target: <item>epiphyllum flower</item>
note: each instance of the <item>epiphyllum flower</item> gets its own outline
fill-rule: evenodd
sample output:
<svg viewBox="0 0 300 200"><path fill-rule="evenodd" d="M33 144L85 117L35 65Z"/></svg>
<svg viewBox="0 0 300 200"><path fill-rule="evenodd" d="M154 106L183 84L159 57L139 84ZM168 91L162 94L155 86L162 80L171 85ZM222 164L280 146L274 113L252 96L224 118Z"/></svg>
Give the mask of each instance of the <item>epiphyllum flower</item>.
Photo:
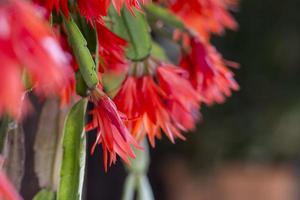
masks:
<svg viewBox="0 0 300 200"><path fill-rule="evenodd" d="M114 7L120 15L120 13L124 3L124 0L78 0L78 5L80 12L82 16L86 17L87 20L92 23L93 20L99 21L103 20L100 18L103 16L107 16L110 4L111 3L112 3ZM138 1L140 0L125 0L125 5L128 10L132 13L134 13L134 8L138 9L139 11L141 8L141 3L144 4L144 0Z"/></svg>
<svg viewBox="0 0 300 200"><path fill-rule="evenodd" d="M80 13L83 16L87 19L87 21L93 24L93 20L99 21L103 20L100 18L107 15L110 2L110 0L78 0L78 5Z"/></svg>
<svg viewBox="0 0 300 200"><path fill-rule="evenodd" d="M91 100L95 106L91 112L92 116L92 120L86 127L87 131L94 129L98 130L97 131L97 138L92 149L92 154L97 144L102 144L104 164L105 170L107 171L108 154L109 152L110 165L116 162L116 156L119 155L125 162L129 163L128 157L135 158L135 155L132 149L132 145L137 148L141 148L135 140L130 134L123 122L120 115L120 114L112 100L105 94L96 88L91 95Z"/></svg>
<svg viewBox="0 0 300 200"><path fill-rule="evenodd" d="M191 82L195 88L199 91L202 96L204 102L210 105L214 103L223 103L226 97L231 95L231 90L238 90L239 86L234 79L234 73L227 68L226 64L230 64L233 67L237 67L237 64L232 62L226 61L224 60L214 47L206 43L202 43L198 38L192 38L191 43L191 49L189 53L183 55L181 60L180 65L189 72Z"/></svg>
<svg viewBox="0 0 300 200"><path fill-rule="evenodd" d="M124 55L124 49L127 44L127 42L112 32L104 25L100 23L96 23L96 27L97 31L99 48L100 61L100 65L99 69L103 69L114 72L122 72L126 71L127 67L126 62Z"/></svg>
<svg viewBox="0 0 300 200"><path fill-rule="evenodd" d="M187 131L193 129L197 120L199 119L199 112L201 97L199 93L193 88L188 79L188 74L186 71L174 66L170 65L171 64L167 64L157 68L157 74L159 82L159 85L162 89L168 96L167 103L168 109L171 114L173 120L177 127L184 131Z"/></svg>
<svg viewBox="0 0 300 200"><path fill-rule="evenodd" d="M39 94L47 95L60 92L68 77L69 71L68 61L64 53L47 23L41 20L32 6L27 2L20 0L9 0L0 3L0 58L1 62L0 75L0 114L7 112L16 118L19 116L19 112L21 107L24 90L21 77L24 70L28 73L35 90Z"/></svg>
<svg viewBox="0 0 300 200"><path fill-rule="evenodd" d="M185 139L184 138L180 131L186 131L192 129L197 119L199 106L200 97L188 81L185 76L187 74L184 70L168 65L162 65L157 68L157 74L159 83L155 82L152 76L148 75L145 75L139 78L131 76L127 77L114 100L118 108L129 117L129 121L126 123L128 128L134 136L136 138L140 140L147 134L150 142L153 147L155 144L155 138L161 138L160 130L162 130L173 143L175 138Z"/></svg>
<svg viewBox="0 0 300 200"><path fill-rule="evenodd" d="M209 39L210 33L214 33L221 34L223 33L225 28L233 29L233 30L237 28L237 24L236 22L228 10L237 7L237 0L175 0L173 1L168 1L169 7L174 13L178 15L189 28L195 30L199 33L202 38Z"/></svg>
<svg viewBox="0 0 300 200"><path fill-rule="evenodd" d="M141 103L141 111L142 117L140 121L140 131L143 127L146 134L147 132L150 143L153 147L155 143L155 137L161 138L160 129L162 129L168 138L174 143L175 138L179 138L184 139L183 135L180 132L179 128L173 123L172 118L169 111L168 112L167 106L163 100L168 98L167 94L157 85L150 75L140 78L138 88L138 92Z"/></svg>
<svg viewBox="0 0 300 200"><path fill-rule="evenodd" d="M125 0L125 5L128 10L133 14L134 14L134 9L132 8L135 8L139 10L141 10L141 4L143 4L148 0ZM120 12L121 11L124 0L112 0L112 2L114 6L118 12L119 14Z"/></svg>
<svg viewBox="0 0 300 200"><path fill-rule="evenodd" d="M0 171L0 199L7 200L20 200L22 199L17 192L6 176L3 172L4 171Z"/></svg>

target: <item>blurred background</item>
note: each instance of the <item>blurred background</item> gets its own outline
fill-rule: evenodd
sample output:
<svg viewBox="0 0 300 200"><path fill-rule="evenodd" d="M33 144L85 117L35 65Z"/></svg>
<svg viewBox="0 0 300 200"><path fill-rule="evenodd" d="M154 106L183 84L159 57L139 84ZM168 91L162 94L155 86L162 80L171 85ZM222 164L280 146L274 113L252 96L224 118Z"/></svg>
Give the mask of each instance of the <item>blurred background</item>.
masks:
<svg viewBox="0 0 300 200"><path fill-rule="evenodd" d="M235 71L241 90L228 99L225 104L202 108L203 119L198 125L195 131L187 134L187 141L177 141L176 145L171 144L166 138L157 142L157 147L151 150L151 164L148 174L157 200L289 200L300 200L300 70L300 19L299 14L300 0L241 0L239 11L234 14L240 26L237 32L228 31L223 37L213 37L213 42L226 59L237 61L241 64L241 68ZM86 192L88 200L120 200L126 172L121 161L109 169L108 174L103 171L102 154L99 147L96 153L88 158L88 167ZM27 200L36 192L32 185L36 184L36 180L32 180L31 184L23 189L22 193ZM32 161L29 160L26 164L28 170L24 175L31 178L33 171L29 166ZM26 123L25 130L34 129L34 125ZM31 152L32 144L27 142L27 155ZM88 142L92 143L95 134L91 134Z"/></svg>
<svg viewBox="0 0 300 200"><path fill-rule="evenodd" d="M226 59L238 61L241 65L240 70L235 70L237 79L241 87L240 92L234 93L225 104L202 108L203 119L194 132L187 134L187 142L177 141L176 145L171 144L166 138L157 142L157 147L151 150L151 163L149 176L156 199L161 200L292 200L300 200L300 74L300 19L299 15L300 1L296 0L241 0L240 9L235 15L240 26L237 32L228 32L222 37L214 37L213 42ZM89 158L89 165L87 195L89 200L120 200L122 189L126 173L120 162L111 168L108 173L104 174L100 154Z"/></svg>

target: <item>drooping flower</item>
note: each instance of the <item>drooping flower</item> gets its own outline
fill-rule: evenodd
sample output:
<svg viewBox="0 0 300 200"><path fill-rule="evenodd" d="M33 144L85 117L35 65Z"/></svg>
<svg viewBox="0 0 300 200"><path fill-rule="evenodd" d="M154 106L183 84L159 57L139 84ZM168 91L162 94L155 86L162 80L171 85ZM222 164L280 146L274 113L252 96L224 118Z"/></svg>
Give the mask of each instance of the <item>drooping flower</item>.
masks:
<svg viewBox="0 0 300 200"><path fill-rule="evenodd" d="M139 92L142 96L138 97L142 100L141 108L141 112L143 113L141 128L144 128L145 133L147 133L150 142L154 147L155 141L155 137L160 138L161 132L160 134L160 129L162 129L168 138L173 142L175 141L175 138L179 138L184 139L183 135L180 132L179 128L173 123L172 118L168 110L166 105L163 100L167 98L167 94L156 84L151 76L147 75L148 76L141 77L139 81Z"/></svg>
<svg viewBox="0 0 300 200"><path fill-rule="evenodd" d="M8 179L2 170L0 170L0 199L5 200L20 200L22 199Z"/></svg>
<svg viewBox="0 0 300 200"><path fill-rule="evenodd" d="M0 4L0 55L0 59L2 63L0 77L1 86L0 91L1 98L0 101L0 114L7 112L16 118L18 118L24 92L24 88L21 77L24 69L30 77L35 92L42 95L47 95L58 94L65 84L67 79L71 75L67 57L61 48L55 36L46 22L41 19L36 13L36 11L32 5L22 0L9 0Z"/></svg>
<svg viewBox="0 0 300 200"><path fill-rule="evenodd" d="M168 65L163 65L157 68L157 73L159 84L163 91L167 94L168 98L167 103L168 109L171 114L173 120L177 127L184 131L188 131L189 130L194 129L196 122L199 118L199 110L200 106L201 96L192 86L188 79L188 74L186 71L174 66L167 64Z"/></svg>
<svg viewBox="0 0 300 200"><path fill-rule="evenodd" d="M138 82L138 78L137 78L133 76L128 76L123 83L122 86L118 92L118 93L119 94L114 97L114 101L121 112L125 114L129 118L128 122L132 122L136 121L134 119L138 118L140 116L141 102L139 99L138 88L137 89ZM134 129L130 126L130 130Z"/></svg>
<svg viewBox="0 0 300 200"><path fill-rule="evenodd" d="M179 16L186 25L188 27L193 30L197 31L200 36L204 39L208 40L210 38L210 34L213 33L222 34L225 28L233 29L233 30L237 28L237 24L236 22L228 10L237 7L237 0L188 0L190 1L182 0L175 0L173 1L167 1L169 7L175 14Z"/></svg>
<svg viewBox="0 0 300 200"><path fill-rule="evenodd" d="M93 103L94 107L91 113L92 117L92 121L87 125L86 130L97 129L97 138L92 149L92 153L97 145L101 143L103 151L104 167L107 172L108 158L110 165L116 162L117 155L121 157L125 162L129 163L128 157L135 158L135 155L131 147L134 146L137 148L141 148L139 145L131 135L126 127L123 122L122 117L121 119L122 114L118 111L113 101L105 94L97 89L92 92L91 99ZM107 157L109 153L109 158Z"/></svg>
<svg viewBox="0 0 300 200"><path fill-rule="evenodd" d="M155 138L161 138L161 129L173 143L176 137L177 138L185 139L181 132L182 131L192 130L198 118L198 113L200 101L200 96L194 89L186 77L187 72L177 67L167 64L163 64L153 68L157 76L158 84L151 75L142 75L141 77L129 76L126 79L114 99L118 109L129 117L129 121L126 123L128 128L135 138L141 140L146 134L153 147L155 144Z"/></svg>
<svg viewBox="0 0 300 200"><path fill-rule="evenodd" d="M224 60L214 47L207 43L201 42L198 38L194 37L191 41L191 49L189 53L184 53L181 60L180 65L189 72L191 82L193 85L200 93L204 102L210 105L214 103L220 103L224 102L225 98L231 95L231 90L238 90L239 88L238 84L234 79L234 74L225 64L231 64L235 67L237 65L232 62L228 62Z"/></svg>
<svg viewBox="0 0 300 200"><path fill-rule="evenodd" d="M102 69L114 72L125 72L128 66L126 62L124 53L124 49L127 44L127 42L123 39L112 32L104 25L100 23L96 23L96 27L98 35L99 52L100 58L100 65L99 69L102 68Z"/></svg>

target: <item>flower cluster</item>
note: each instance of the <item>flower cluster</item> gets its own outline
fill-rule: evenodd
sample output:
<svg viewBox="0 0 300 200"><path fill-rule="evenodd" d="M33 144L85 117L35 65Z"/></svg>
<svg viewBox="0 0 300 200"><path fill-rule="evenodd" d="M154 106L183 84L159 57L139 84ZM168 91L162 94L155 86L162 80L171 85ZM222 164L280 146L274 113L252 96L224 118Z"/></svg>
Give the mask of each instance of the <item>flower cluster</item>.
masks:
<svg viewBox="0 0 300 200"><path fill-rule="evenodd" d="M227 66L238 67L236 63L225 60L210 43L210 34L222 34L226 28L237 29L237 24L228 10L236 7L238 3L234 0L158 0L152 2L140 0L79 0L75 1L61 0L33 0L32 2L23 0L6 0L0 2L0 60L2 61L0 77L0 115L7 113L16 118L20 118L22 108L26 108L26 99L24 95L28 88L43 97L54 94L59 95L64 103L68 102L71 97L75 95L75 84L77 93L84 98L88 97L93 106L90 112L92 119L86 126L86 131L96 129L97 135L92 152L98 144L102 145L105 168L110 164L115 163L118 155L127 163L129 157L134 158L133 146L140 148L139 143L146 135L151 143L155 147L155 140L164 134L174 143L176 138L185 139L183 132L192 130L201 116L199 110L203 104L211 105L215 103L222 103L234 90L238 90L239 86L234 79L234 74ZM162 58L151 51L152 40L149 28L161 19L147 21L146 17L148 13L147 6L151 4L160 8L174 18L170 21L182 24L181 28L171 27L172 35L169 39L180 46L180 61L176 64ZM109 73L126 78L113 96L109 96L105 85L102 81L102 75Z"/></svg>

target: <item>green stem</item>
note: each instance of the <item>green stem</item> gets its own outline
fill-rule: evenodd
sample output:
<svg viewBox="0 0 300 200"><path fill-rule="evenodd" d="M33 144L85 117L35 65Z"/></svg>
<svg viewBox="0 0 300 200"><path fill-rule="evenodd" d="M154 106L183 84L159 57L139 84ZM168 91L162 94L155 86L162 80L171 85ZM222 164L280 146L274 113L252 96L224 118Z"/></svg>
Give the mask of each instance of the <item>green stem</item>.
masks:
<svg viewBox="0 0 300 200"><path fill-rule="evenodd" d="M134 200L135 192L137 192L137 196L139 200L154 200L154 196L151 187L150 183L147 177L147 173L149 166L150 161L149 146L147 141L146 139L142 142L142 146L145 150L141 150L135 149L136 159L132 160L130 166L127 166L128 171L128 175L125 182L123 193L122 200Z"/></svg>
<svg viewBox="0 0 300 200"><path fill-rule="evenodd" d="M0 151L2 154L3 150L3 149L5 141L6 136L8 131L8 127L10 122L10 119L7 115L5 116L1 119L0 132Z"/></svg>

